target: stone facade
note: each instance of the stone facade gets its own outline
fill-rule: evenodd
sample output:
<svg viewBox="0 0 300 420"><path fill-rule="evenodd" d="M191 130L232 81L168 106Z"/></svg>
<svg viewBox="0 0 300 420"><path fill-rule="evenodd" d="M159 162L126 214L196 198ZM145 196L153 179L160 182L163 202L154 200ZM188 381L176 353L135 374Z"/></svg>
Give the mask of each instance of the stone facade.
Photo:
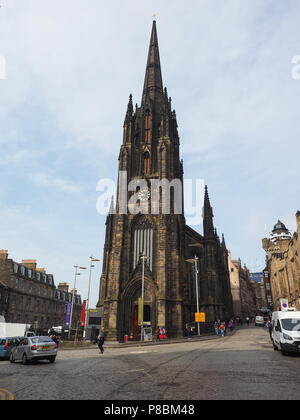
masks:
<svg viewBox="0 0 300 420"><path fill-rule="evenodd" d="M228 264L230 273L230 277L231 291L233 299L233 307L234 315L242 318L255 316L258 310L257 301L257 290L258 286L250 277L250 273L245 264L243 268L242 266L241 260L231 260L231 254L229 251L228 256Z"/></svg>
<svg viewBox="0 0 300 420"><path fill-rule="evenodd" d="M5 319L7 318L9 306L9 298L10 296L9 289L6 285L1 282L0 283L0 317L2 317Z"/></svg>
<svg viewBox="0 0 300 420"><path fill-rule="evenodd" d="M207 321L212 323L216 319L232 317L232 299L230 288L226 246L224 238L221 242L214 227L212 210L207 188L204 199L204 235L200 234L186 225L184 212L175 207L183 203L183 164L180 159L176 112L172 108L171 98L168 97L167 88L163 89L156 26L154 21L152 32L141 106L134 109L131 94L129 101L124 124L123 144L120 151L119 162L119 186L116 204L112 203L111 210L106 222L106 234L99 300L97 307L103 309L103 323L106 328L108 339L121 341L125 334L133 333L136 339L138 335L138 306L142 291L142 280L143 264L139 257L142 252L147 258L144 270L145 285L144 312L144 321L150 323L153 329L165 327L169 337L183 336L186 323L193 322L197 306L196 297L195 275L192 264L185 261L197 256L199 260L199 282L200 310L205 312ZM153 181L179 181L179 189L171 189L170 212L163 212L164 191L152 190ZM131 200L138 192L140 211L132 215L126 201L125 211L123 197L129 183L143 179L144 185L134 189L129 197Z"/></svg>
<svg viewBox="0 0 300 420"><path fill-rule="evenodd" d="M65 324L67 303L71 301L72 297L71 293L67 292L64 286L56 288L54 282L53 275L47 274L43 268L37 268L36 260L24 260L20 264L8 258L8 251L4 250L0 251L0 293L6 293L8 297L3 308L1 302L0 313L4 315L6 322L15 323L24 323L32 325L38 325L39 330L45 330L55 326L64 326ZM74 309L74 326L80 318L81 308L81 297L75 294Z"/></svg>
<svg viewBox="0 0 300 420"><path fill-rule="evenodd" d="M264 277L262 277L260 282L258 284L257 282L256 295L257 309L268 308L268 303L267 298L265 281Z"/></svg>
<svg viewBox="0 0 300 420"><path fill-rule="evenodd" d="M271 285L273 301L273 310L281 310L280 299L284 298L288 299L290 307L295 307L300 311L300 212L298 211L296 215L297 225L297 232L292 236L281 222L275 226L270 238L263 239L263 247L267 255L266 259L267 265L265 272L267 273Z"/></svg>

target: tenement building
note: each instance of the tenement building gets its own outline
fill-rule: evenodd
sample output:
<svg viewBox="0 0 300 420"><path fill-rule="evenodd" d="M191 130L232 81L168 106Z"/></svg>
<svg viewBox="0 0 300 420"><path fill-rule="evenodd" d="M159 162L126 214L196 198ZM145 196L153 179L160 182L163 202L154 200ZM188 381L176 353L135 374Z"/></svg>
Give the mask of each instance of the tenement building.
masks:
<svg viewBox="0 0 300 420"><path fill-rule="evenodd" d="M249 270L246 265L242 266L242 263L240 259L236 260L232 260L230 250L228 253L228 262L230 274L231 293L233 298L233 307L234 315L242 318L251 317L255 316L258 310L257 295L257 290L258 286L255 281L251 279Z"/></svg>
<svg viewBox="0 0 300 420"><path fill-rule="evenodd" d="M103 309L103 324L107 331L108 339L121 341L125 334L132 334L137 340L139 332L140 316L139 303L144 291L143 321L154 330L158 327L165 327L169 337L183 336L186 324L195 321L195 314L197 310L196 273L191 263L194 257L198 257L198 279L200 312L205 312L208 324L217 319L226 319L232 317L232 298L230 288L227 253L224 237L220 240L213 224L213 212L207 188L205 190L204 203L197 204L203 209L203 236L186 225L183 202L183 163L180 158L180 145L176 113L172 108L172 101L163 85L156 25L154 20L152 31L141 104L134 107L131 94L124 122L123 141L119 157L119 184L116 203L112 203L106 224L106 234L99 300L97 307Z"/></svg>
<svg viewBox="0 0 300 420"><path fill-rule="evenodd" d="M68 290L68 286L64 283L60 285L56 288L53 275L46 273L45 268L37 268L36 260L23 260L22 263L18 263L8 258L8 250L0 250L0 315L4 316L6 322L15 323L21 323L33 325L40 331L46 330L54 326L65 326L67 304L72 301L72 294ZM81 303L81 296L74 294L74 320L73 327L79 319L80 321Z"/></svg>
<svg viewBox="0 0 300 420"><path fill-rule="evenodd" d="M281 307L279 300L283 298L288 299L290 307L295 307L300 311L300 212L298 211L296 215L297 225L297 232L292 236L284 224L280 220L275 226L269 238L263 239L263 247L266 252L266 265L265 274L271 284L273 303L273 309L278 311Z"/></svg>

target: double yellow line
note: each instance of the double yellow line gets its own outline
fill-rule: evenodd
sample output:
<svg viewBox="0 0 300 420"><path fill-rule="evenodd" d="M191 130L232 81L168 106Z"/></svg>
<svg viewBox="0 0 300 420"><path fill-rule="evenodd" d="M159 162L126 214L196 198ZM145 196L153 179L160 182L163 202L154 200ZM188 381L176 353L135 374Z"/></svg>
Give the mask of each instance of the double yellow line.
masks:
<svg viewBox="0 0 300 420"><path fill-rule="evenodd" d="M14 400L14 395L10 392L4 389L1 389L0 387L0 401L10 400L10 401Z"/></svg>

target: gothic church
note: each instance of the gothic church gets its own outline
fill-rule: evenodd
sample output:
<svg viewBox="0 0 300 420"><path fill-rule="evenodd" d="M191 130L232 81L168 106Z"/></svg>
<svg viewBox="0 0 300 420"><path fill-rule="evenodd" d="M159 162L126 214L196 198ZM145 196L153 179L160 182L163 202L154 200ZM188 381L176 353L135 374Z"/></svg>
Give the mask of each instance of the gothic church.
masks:
<svg viewBox="0 0 300 420"><path fill-rule="evenodd" d="M192 264L186 261L198 256L199 260L199 289L200 311L206 314L206 326L210 326L217 319L227 319L233 315L228 266L228 254L223 237L221 242L213 225L213 213L207 189L205 191L203 213L203 236L185 224L184 210L180 214L174 210L174 192L171 196L170 212L166 214L162 212L161 195L159 195L158 210L154 215L152 211L132 213L121 211L121 198L122 192L119 187L115 206L112 202L111 210L106 222L106 233L99 300L97 307L103 309L103 324L106 329L108 339L122 341L125 334L133 334L138 339L139 300L142 295L142 273L144 269L144 320L154 331L158 327L165 327L169 338L184 336L186 323L195 321L195 313L197 309L195 275ZM126 184L138 179L144 180L149 186L149 190L138 190L141 208L148 207L151 200L150 185L153 180L179 180L183 183L183 167L179 151L180 142L178 132L176 113L171 106L171 100L163 86L156 25L154 20L152 31L141 106L134 109L131 94L124 123L123 141L119 157L119 174L127 174ZM142 253L147 258L144 265L140 257Z"/></svg>

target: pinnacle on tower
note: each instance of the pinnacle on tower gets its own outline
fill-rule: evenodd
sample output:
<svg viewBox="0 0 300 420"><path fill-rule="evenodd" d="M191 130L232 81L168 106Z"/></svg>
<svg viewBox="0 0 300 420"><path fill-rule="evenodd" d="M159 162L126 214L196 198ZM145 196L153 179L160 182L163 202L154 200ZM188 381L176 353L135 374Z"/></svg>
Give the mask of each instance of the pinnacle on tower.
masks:
<svg viewBox="0 0 300 420"><path fill-rule="evenodd" d="M127 108L126 116L125 118L125 122L129 123L131 119L133 114L133 109L132 94L130 94L129 98L129 102Z"/></svg>
<svg viewBox="0 0 300 420"><path fill-rule="evenodd" d="M204 236L207 237L213 237L215 236L215 232L213 222L213 211L210 202L207 185L205 188L204 208L203 215L203 226Z"/></svg>

